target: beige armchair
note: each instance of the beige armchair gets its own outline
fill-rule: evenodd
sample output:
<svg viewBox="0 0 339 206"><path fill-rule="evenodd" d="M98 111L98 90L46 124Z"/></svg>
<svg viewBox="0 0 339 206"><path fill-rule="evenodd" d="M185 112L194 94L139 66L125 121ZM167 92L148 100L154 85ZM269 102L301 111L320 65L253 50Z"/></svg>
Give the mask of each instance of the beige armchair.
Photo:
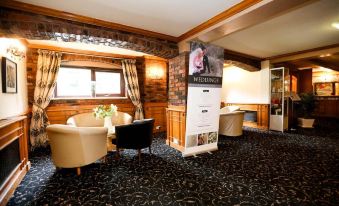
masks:
<svg viewBox="0 0 339 206"><path fill-rule="evenodd" d="M226 106L220 109L220 113L224 113L222 114L226 113L230 113L231 112L240 110L240 107L238 106Z"/></svg>
<svg viewBox="0 0 339 206"><path fill-rule="evenodd" d="M69 125L75 126L78 127L103 127L104 125L104 120L95 118L93 113L91 112L87 112L89 113L85 113L77 114L68 118L67 123ZM113 126L130 124L131 123L133 119L132 116L126 113L118 111L112 118L112 124Z"/></svg>
<svg viewBox="0 0 339 206"><path fill-rule="evenodd" d="M93 112L86 112L88 113L83 113L77 114L68 118L67 123L67 125L69 125L77 127L103 127L104 125L104 119L98 119L94 116ZM126 125L132 123L133 119L133 117L127 113L121 112L118 111L112 118L112 125L115 126L122 125ZM107 138L107 151L111 151L116 149L116 146L112 144L112 139L116 139L114 134L110 134Z"/></svg>
<svg viewBox="0 0 339 206"><path fill-rule="evenodd" d="M232 107L234 108L225 108L225 107L220 110L219 129L219 134L229 136L241 136L242 134L242 129L244 117L244 111L238 111L239 107L238 108Z"/></svg>
<svg viewBox="0 0 339 206"><path fill-rule="evenodd" d="M47 127L47 134L49 138L50 142L53 163L54 163L56 167L63 168L77 168L77 173L79 176L81 172L80 167L90 164L101 158L105 157L107 153L106 145L107 133L107 128L101 127L74 127L66 125L51 125Z"/></svg>

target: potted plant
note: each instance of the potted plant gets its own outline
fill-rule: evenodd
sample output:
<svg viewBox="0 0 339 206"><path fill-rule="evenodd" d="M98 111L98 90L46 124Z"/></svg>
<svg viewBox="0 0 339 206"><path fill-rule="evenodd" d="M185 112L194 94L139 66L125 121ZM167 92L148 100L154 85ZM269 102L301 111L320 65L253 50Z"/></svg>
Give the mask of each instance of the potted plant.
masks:
<svg viewBox="0 0 339 206"><path fill-rule="evenodd" d="M301 100L300 101L300 113L301 117L299 118L298 119L298 125L304 128L313 128L313 126L315 119L313 118L312 117L315 107L315 99L313 93L301 93L300 96Z"/></svg>

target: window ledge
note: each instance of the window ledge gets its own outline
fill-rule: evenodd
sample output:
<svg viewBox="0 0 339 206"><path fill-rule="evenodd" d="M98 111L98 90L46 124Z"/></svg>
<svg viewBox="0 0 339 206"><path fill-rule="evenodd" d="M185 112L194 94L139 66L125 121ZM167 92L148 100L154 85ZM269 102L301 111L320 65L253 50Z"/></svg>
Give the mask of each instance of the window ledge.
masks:
<svg viewBox="0 0 339 206"><path fill-rule="evenodd" d="M59 98L54 98L50 99L53 101L54 100L84 100L89 99L87 100L92 100L99 99L97 100L108 99L120 99L118 100L124 99L128 99L128 97L61 97Z"/></svg>

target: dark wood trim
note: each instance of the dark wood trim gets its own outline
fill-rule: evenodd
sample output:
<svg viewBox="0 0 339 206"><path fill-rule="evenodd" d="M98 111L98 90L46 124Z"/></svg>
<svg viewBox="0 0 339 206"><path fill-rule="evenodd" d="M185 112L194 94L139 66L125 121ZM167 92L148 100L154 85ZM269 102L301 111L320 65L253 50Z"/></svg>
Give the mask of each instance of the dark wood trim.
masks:
<svg viewBox="0 0 339 206"><path fill-rule="evenodd" d="M143 35L156 38L167 40L174 42L178 42L178 38L176 37L160 33L147 30L129 26L97 19L85 16L75 14L63 11L48 8L21 2L9 0L2 0L0 6L17 10L39 14L58 18L72 21L84 23L99 26L116 30L124 31Z"/></svg>
<svg viewBox="0 0 339 206"><path fill-rule="evenodd" d="M230 8L215 16L203 23L194 28L179 36L178 39L180 41L184 40L208 28L238 13L262 1L263 0L245 0L240 3Z"/></svg>
<svg viewBox="0 0 339 206"><path fill-rule="evenodd" d="M339 44L331 44L333 45L329 45L315 48L304 50L288 53L280 55L273 56L265 58L265 60L269 60L273 62L274 63L281 62L285 60L286 61L288 61L288 58L291 58L291 60L295 59L293 57L298 55L302 55L308 53L319 53L323 52L325 53L327 52L322 50L327 50L334 49L338 48L338 51L336 52L339 52L339 48ZM315 54L313 55L318 55L316 54ZM311 57L310 55L309 57Z"/></svg>
<svg viewBox="0 0 339 206"><path fill-rule="evenodd" d="M323 67L337 71L339 71L339 65L335 64L332 63L325 60L313 58L305 60L308 61L313 64L318 66Z"/></svg>
<svg viewBox="0 0 339 206"><path fill-rule="evenodd" d="M261 68L261 61L263 60L257 57L241 53L230 50L224 49L224 59L226 62L229 61L234 61L239 63L240 65L243 64L243 67L242 68L249 71L259 71Z"/></svg>

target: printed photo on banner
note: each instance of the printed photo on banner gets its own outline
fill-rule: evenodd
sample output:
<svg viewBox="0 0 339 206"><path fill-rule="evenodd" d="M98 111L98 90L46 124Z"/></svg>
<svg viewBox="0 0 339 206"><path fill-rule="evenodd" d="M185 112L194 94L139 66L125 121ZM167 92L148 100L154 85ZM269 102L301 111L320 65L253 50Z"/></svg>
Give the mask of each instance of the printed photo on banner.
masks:
<svg viewBox="0 0 339 206"><path fill-rule="evenodd" d="M186 146L187 148L192 147L194 147L198 145L197 136L198 135L191 135L187 136L186 142Z"/></svg>
<svg viewBox="0 0 339 206"><path fill-rule="evenodd" d="M211 138L214 140L210 140L210 137L211 133L199 133L201 134L189 135L187 139L187 144L186 146L187 148L192 147L199 146L207 144L216 142L217 138L215 135L215 139Z"/></svg>
<svg viewBox="0 0 339 206"><path fill-rule="evenodd" d="M222 77L222 73L224 57L224 50L220 47L215 46L210 44L206 44L199 42L191 42L191 51L189 61L189 75L196 76L205 76Z"/></svg>
<svg viewBox="0 0 339 206"><path fill-rule="evenodd" d="M208 135L208 144L217 142L217 132L209 132Z"/></svg>

